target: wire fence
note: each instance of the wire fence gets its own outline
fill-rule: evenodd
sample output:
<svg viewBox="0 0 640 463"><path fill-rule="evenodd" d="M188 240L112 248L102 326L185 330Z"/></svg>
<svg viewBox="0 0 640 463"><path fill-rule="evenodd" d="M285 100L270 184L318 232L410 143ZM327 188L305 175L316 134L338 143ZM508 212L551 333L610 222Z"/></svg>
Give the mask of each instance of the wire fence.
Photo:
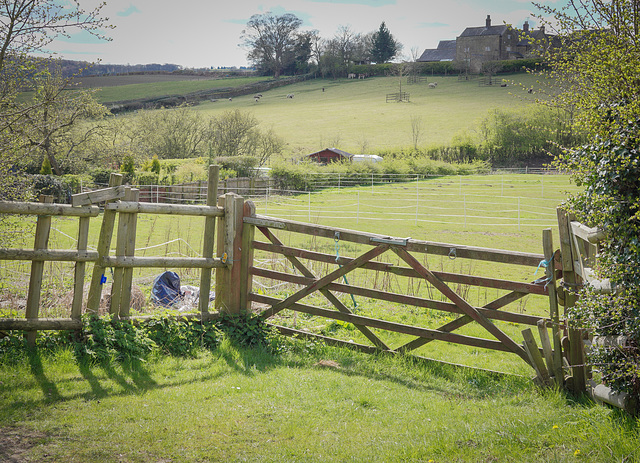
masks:
<svg viewBox="0 0 640 463"><path fill-rule="evenodd" d="M554 170L524 167L494 170L485 175L433 176L417 174L365 174L355 175L315 173L305 173L306 190L279 189L274 179L229 179L221 182L218 194L233 192L253 200L259 213L271 216L318 223L334 220L348 220L356 222L405 222L415 224L435 224L463 226L510 227L519 231L524 227L556 227L556 208L570 193L578 191L578 187L570 183L568 176ZM165 203L205 203L206 185L200 182L169 186L155 185L141 185L141 201Z"/></svg>
<svg viewBox="0 0 640 463"><path fill-rule="evenodd" d="M318 223L339 220L362 222L402 222L414 224L436 224L461 226L510 227L519 231L525 227L547 228L557 226L556 207L571 193L579 190L575 185L570 184L566 176L551 177L544 175L515 178L511 176L495 175L466 177L416 178L411 182L395 183L374 182L370 185L338 186L317 191L270 190L263 193L249 196L254 202L259 213L271 216Z"/></svg>

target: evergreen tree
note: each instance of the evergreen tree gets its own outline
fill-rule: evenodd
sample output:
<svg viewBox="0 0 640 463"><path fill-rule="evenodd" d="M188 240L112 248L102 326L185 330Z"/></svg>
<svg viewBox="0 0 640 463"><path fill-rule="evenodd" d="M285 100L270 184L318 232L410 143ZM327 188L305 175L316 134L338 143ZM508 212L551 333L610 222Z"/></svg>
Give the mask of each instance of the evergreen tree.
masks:
<svg viewBox="0 0 640 463"><path fill-rule="evenodd" d="M378 31L374 34L373 41L373 45L371 51L371 55L374 62L379 63L384 63L389 61L399 53L401 46L394 38L386 26L385 22L383 21L380 26Z"/></svg>

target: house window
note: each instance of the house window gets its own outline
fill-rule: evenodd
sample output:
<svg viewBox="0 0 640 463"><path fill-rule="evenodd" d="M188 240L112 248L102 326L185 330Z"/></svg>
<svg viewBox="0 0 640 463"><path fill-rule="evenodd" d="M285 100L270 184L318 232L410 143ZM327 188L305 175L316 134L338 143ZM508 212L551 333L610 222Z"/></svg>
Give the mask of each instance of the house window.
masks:
<svg viewBox="0 0 640 463"><path fill-rule="evenodd" d="M507 46L506 49L506 51L510 52L511 50L511 46Z"/></svg>
<svg viewBox="0 0 640 463"><path fill-rule="evenodd" d="M487 46L485 47L485 51L489 52L490 50L491 52L491 47Z"/></svg>
<svg viewBox="0 0 640 463"><path fill-rule="evenodd" d="M469 52L470 50L469 46L468 48L467 46L464 50L464 52Z"/></svg>
<svg viewBox="0 0 640 463"><path fill-rule="evenodd" d="M511 39L511 35L509 33L507 36L508 41L509 40Z"/></svg>

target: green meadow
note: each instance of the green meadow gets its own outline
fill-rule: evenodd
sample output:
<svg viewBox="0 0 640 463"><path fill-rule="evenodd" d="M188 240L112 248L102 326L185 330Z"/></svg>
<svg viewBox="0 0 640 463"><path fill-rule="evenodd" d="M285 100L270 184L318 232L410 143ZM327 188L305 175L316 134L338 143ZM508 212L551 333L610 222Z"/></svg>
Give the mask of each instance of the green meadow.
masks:
<svg viewBox="0 0 640 463"><path fill-rule="evenodd" d="M542 228L551 228L558 247L555 209L571 191L577 191L565 175L485 175L436 177L403 183L328 189L319 192L250 197L260 214L335 227L365 231L391 236L458 245L466 245L542 254ZM198 257L201 252L204 220L200 218L139 214L137 227L136 256L151 256ZM530 368L515 355L439 343L431 343L418 350L417 354L446 361L524 375L530 374ZM353 301L348 295L341 295L343 302L350 308L357 304L358 314L435 329L453 319L456 315L362 298ZM533 268L435 256L419 255L420 259L433 270L523 281L532 281L543 276L543 271ZM440 300L442 296L429 285L409 279L362 270L349 274L349 283L358 286ZM352 325L285 311L272 321L279 324L367 344L367 340ZM46 269L43 316L68 316L68 309L61 305L60 298L71 289L73 270L71 265L48 261ZM356 257L368 248L364 246L275 230L276 235L288 246L346 257ZM50 248L71 249L76 246L77 219L54 217ZM4 282L11 281L17 298L25 294L28 272L28 263L11 263L3 269ZM454 289L473 305L481 306L503 295L504 291L458 286ZM538 315L548 315L548 300L540 296L528 296L510 305L507 310ZM269 296L283 298L297 290L297 286L256 277L254 289ZM281 256L256 251L255 266L291 273L290 264ZM149 298L153 279L163 269L135 269L134 282ZM199 271L192 269L178 269L182 284L199 286ZM406 336L383 331L380 336L394 348L411 339ZM516 339L521 339L522 326L498 322L502 329ZM488 337L485 331L472 323L459 332L472 336ZM89 239L90 246L96 248L100 221L93 218ZM326 274L336 266L309 262L309 266L316 275ZM389 252L379 259L403 266L396 255ZM331 308L323 298L310 297L308 303ZM149 304L140 312L151 313L156 310ZM112 274L107 270L107 279L111 282ZM258 232L257 239L266 241Z"/></svg>
<svg viewBox="0 0 640 463"><path fill-rule="evenodd" d="M96 99L101 103L130 100L177 95L183 95L194 92L219 89L231 87L237 87L263 81L270 80L266 77L243 77L235 78L194 80L194 79L163 82L155 82L151 74L149 82L110 86L104 86L96 91ZM92 86L98 85L98 81L95 85L92 80Z"/></svg>
<svg viewBox="0 0 640 463"><path fill-rule="evenodd" d="M214 102L205 102L193 108L205 116L215 116L225 111L238 109L252 113L258 120L262 129L271 129L285 140L290 152L304 154L328 147L337 147L356 154L363 153L371 154L393 148L413 148L412 119L419 120L421 131L419 146L447 144L456 136L474 135L478 129L478 124L492 109L523 110L534 103L535 94L528 94L523 88L538 87L535 77L527 74L503 76L508 86L480 86L477 80L460 82L456 76L435 76L429 80L438 84L434 90L425 83L407 84L406 78L390 77L375 77L362 80L335 80L321 79L311 80L267 91L258 102L250 95ZM398 91L402 82L402 91L410 94L410 102L386 102L386 95ZM293 94L294 98L287 98L287 94Z"/></svg>

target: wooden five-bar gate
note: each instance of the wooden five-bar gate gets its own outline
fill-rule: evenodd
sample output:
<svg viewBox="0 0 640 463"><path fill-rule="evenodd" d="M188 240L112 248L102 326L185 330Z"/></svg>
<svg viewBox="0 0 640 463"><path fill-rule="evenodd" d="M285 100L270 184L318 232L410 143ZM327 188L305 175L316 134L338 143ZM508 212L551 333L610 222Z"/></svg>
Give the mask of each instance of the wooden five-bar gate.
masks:
<svg viewBox="0 0 640 463"><path fill-rule="evenodd" d="M575 346L581 345L581 334L568 331L558 309L555 270L562 267L563 254L553 248L550 228L543 231L543 254L510 251L399 238L258 215L252 202L232 193L217 197L218 168L211 165L206 205L149 204L137 201L137 191L120 186L121 176L112 175L110 187L104 190L76 195L72 205L0 202L0 213L39 215L33 249L0 249L0 260L29 260L32 264L25 318L0 319L0 330L14 329L27 330L32 341L36 329L80 329L86 263L94 263L87 300L87 313L97 313L106 268L114 268L110 314L125 319L130 318L129 307L133 267L200 268L200 304L197 312L185 316L205 320L222 311L232 313L255 311L266 321L286 310L352 323L364 336L368 344L354 343L284 326L276 326L284 334L309 337L366 351L410 352L430 342L439 341L511 353L519 357L533 368L540 383L563 385L585 390L581 381L570 376L584 376L582 361ZM135 257L136 217L142 213L204 216L205 223L202 258ZM40 291L44 261L75 261L74 296L68 319L43 319L39 317ZM339 293L454 314L458 317L436 328L416 326L361 315L341 301ZM544 266L546 275L538 280L526 282L432 270L424 263L426 255L487 262L493 265L511 264L536 269ZM354 273L375 272L425 282L441 294L440 300L350 284L346 277ZM50 250L47 246L51 215L79 216L78 247L73 250ZM284 232L332 240L336 243L348 243L361 250L358 256L348 257L285 245L279 236ZM544 317L509 311L504 308L530 294L546 296L549 301L549 315ZM451 285L496 289L504 294L480 307L475 307ZM285 297L252 290L257 277L284 282L299 289ZM97 252L87 250L89 220L99 215L98 202L104 206ZM278 271L256 264L255 253L283 256L290 264L289 271ZM538 336L529 328L522 331L523 342L518 342L499 327L498 321L536 327ZM375 330L385 330L409 336L410 340L398 346L389 345ZM460 333L461 328L472 323L479 325L489 337L483 338ZM213 268L215 272L215 312L208 312ZM310 304L306 298L317 293L329 303L322 307ZM113 232L116 236L115 255L110 255ZM114 230L116 215L120 213L117 230ZM390 255L400 263L391 263ZM322 275L318 268L328 270Z"/></svg>

